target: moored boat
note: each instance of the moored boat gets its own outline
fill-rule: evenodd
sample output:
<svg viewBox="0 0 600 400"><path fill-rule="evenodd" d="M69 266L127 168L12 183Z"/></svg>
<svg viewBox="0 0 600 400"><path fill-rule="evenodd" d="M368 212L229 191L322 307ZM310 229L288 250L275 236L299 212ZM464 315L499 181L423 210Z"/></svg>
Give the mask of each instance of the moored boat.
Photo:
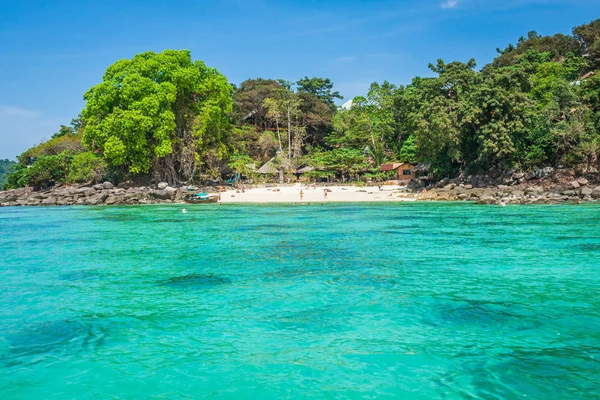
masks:
<svg viewBox="0 0 600 400"><path fill-rule="evenodd" d="M198 193L190 194L186 195L184 199L187 203L214 203L218 201L219 197L218 195L209 195L209 194L205 192L200 192L202 193Z"/></svg>

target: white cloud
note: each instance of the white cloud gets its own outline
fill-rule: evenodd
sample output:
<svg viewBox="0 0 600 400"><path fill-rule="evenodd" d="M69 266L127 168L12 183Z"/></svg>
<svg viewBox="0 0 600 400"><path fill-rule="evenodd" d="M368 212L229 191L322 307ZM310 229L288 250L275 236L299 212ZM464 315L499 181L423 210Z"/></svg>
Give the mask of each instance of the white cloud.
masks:
<svg viewBox="0 0 600 400"><path fill-rule="evenodd" d="M441 8L446 9L450 9L455 8L458 4L458 0L446 0L441 4Z"/></svg>

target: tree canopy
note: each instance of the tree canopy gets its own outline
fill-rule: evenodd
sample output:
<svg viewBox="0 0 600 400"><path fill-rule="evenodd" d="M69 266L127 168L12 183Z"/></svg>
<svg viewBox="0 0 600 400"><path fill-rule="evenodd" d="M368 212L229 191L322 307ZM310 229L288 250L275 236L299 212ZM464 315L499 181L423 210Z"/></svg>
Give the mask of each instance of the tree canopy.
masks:
<svg viewBox="0 0 600 400"><path fill-rule="evenodd" d="M62 125L52 138L24 152L8 178L8 187L51 184L62 181L145 179L182 183L220 179L233 171L246 176L255 176L253 169L270 160L282 176L295 180L294 171L305 165L318 167L312 175L342 179L369 179L378 175L379 165L385 162L429 163L435 176L452 176L498 170L524 170L546 167L598 170L600 151L600 19L574 28L572 34L545 36L533 31L498 52L497 58L479 70L474 59L450 62L440 59L429 65L433 77L415 77L409 84L399 85L385 81L372 83L365 95L355 97L349 109L336 107L335 101L342 98L330 78L305 76L294 82L275 78L251 78L234 87L218 71L192 59L189 50L168 50L161 53L147 52L115 63L107 69L101 82L85 93L86 107L69 125Z"/></svg>

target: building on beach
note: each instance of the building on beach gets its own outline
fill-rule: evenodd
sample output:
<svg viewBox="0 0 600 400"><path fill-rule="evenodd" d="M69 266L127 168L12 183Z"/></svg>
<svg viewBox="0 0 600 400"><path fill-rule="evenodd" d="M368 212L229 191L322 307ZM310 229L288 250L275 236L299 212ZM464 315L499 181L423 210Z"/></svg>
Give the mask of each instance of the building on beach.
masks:
<svg viewBox="0 0 600 400"><path fill-rule="evenodd" d="M414 172L415 165L408 163L395 163L381 164L380 170L384 172L389 171L395 171L397 179L403 181L408 181L415 178L415 170Z"/></svg>

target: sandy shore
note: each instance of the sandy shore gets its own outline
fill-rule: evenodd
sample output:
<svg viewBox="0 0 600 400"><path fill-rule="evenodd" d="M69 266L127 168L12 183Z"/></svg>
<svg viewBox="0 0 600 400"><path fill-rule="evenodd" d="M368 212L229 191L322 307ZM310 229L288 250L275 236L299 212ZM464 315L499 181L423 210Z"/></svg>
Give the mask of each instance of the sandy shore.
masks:
<svg viewBox="0 0 600 400"><path fill-rule="evenodd" d="M298 184L291 187L269 188L260 188L246 189L244 193L238 193L234 190L230 190L221 194L221 203L302 203L349 202L385 202L416 201L414 194L398 193L399 186L383 186L381 192L378 187L330 186L317 186L315 189ZM327 193L327 197L324 196L324 189L328 189L332 191ZM300 193L302 190L302 198Z"/></svg>

